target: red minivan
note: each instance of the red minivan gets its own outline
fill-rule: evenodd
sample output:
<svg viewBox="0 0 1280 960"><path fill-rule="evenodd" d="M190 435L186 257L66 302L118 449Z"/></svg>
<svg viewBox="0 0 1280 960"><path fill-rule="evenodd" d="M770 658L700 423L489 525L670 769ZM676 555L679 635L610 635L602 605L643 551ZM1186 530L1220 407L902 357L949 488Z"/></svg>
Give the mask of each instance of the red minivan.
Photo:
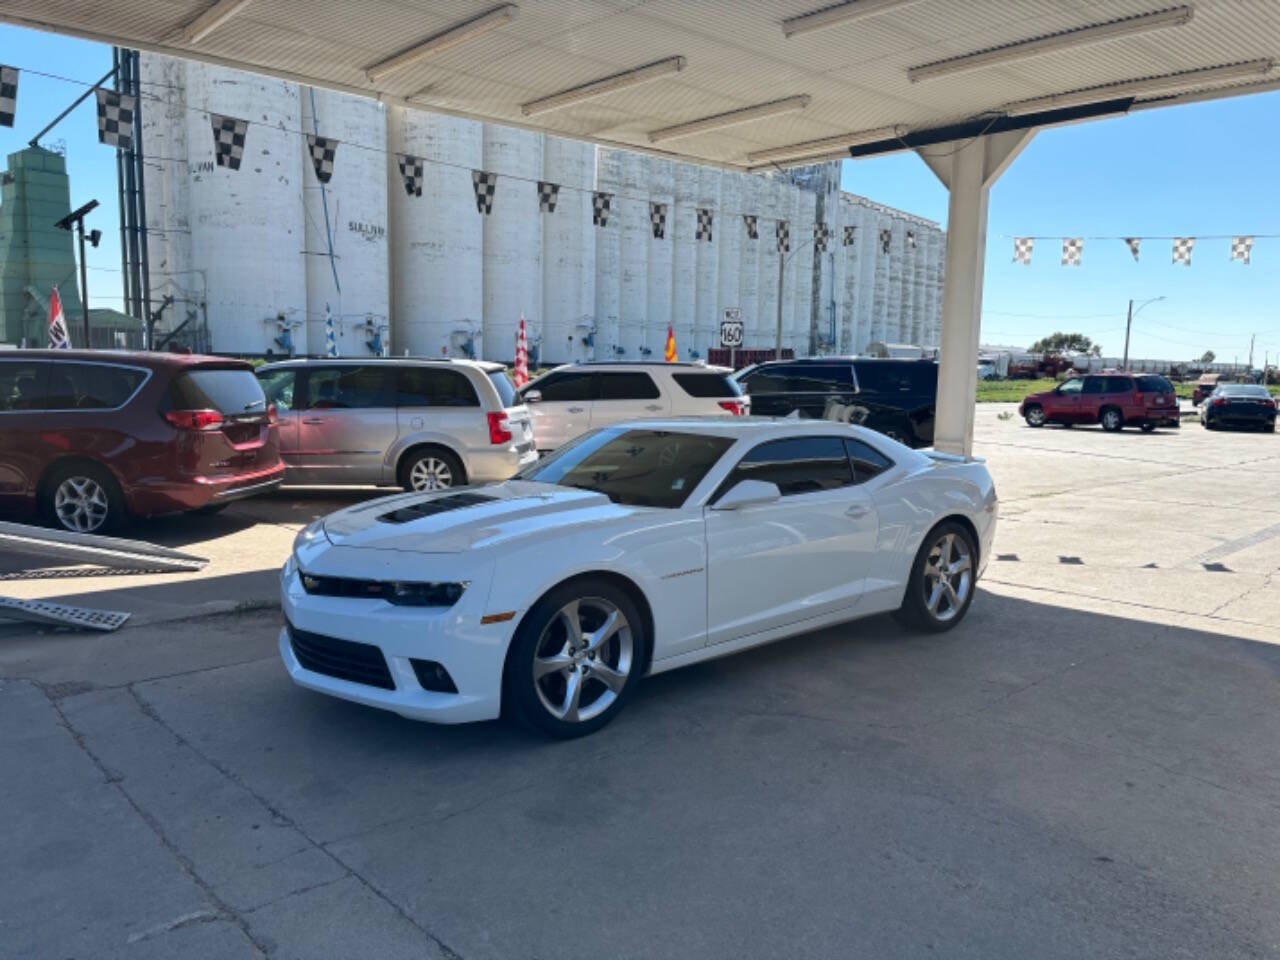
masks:
<svg viewBox="0 0 1280 960"><path fill-rule="evenodd" d="M1126 425L1135 425L1148 432L1159 426L1180 427L1178 403L1172 386L1163 376L1146 374L1100 374L1068 379L1051 391L1027 395L1019 406L1019 412L1031 427L1042 427L1046 422L1066 425L1099 423L1107 431L1119 431Z"/></svg>
<svg viewBox="0 0 1280 960"><path fill-rule="evenodd" d="M128 517L191 511L214 512L231 501L279 486L283 477L274 407L269 406L249 363L206 356L122 351L23 350L0 352L0 510L41 513L47 521L76 532L108 532Z"/></svg>

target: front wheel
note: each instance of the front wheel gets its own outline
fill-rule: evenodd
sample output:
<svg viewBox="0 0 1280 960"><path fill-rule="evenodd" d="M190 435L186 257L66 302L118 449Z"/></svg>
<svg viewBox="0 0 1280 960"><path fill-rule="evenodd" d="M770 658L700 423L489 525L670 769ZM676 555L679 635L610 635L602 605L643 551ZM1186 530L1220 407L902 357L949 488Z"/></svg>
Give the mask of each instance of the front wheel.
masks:
<svg viewBox="0 0 1280 960"><path fill-rule="evenodd" d="M1024 418L1029 427L1040 428L1045 424L1046 418L1042 407L1038 405L1031 405L1025 410Z"/></svg>
<svg viewBox="0 0 1280 960"><path fill-rule="evenodd" d="M911 570L902 605L895 615L904 625L928 632L943 632L951 629L963 619L972 600L976 579L977 548L972 536L964 526L954 521L947 521L934 528L925 538Z"/></svg>
<svg viewBox="0 0 1280 960"><path fill-rule="evenodd" d="M587 578L567 583L549 592L529 611L514 637L504 672L504 711L526 725L558 738L573 738L594 732L614 718L633 694L648 654L649 642L639 610L627 592L604 579Z"/></svg>

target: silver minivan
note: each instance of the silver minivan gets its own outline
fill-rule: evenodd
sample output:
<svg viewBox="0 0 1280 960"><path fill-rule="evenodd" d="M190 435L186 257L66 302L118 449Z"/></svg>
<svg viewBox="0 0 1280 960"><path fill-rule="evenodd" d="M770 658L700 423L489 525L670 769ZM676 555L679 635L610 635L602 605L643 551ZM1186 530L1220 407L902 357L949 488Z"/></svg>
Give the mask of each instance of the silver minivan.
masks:
<svg viewBox="0 0 1280 960"><path fill-rule="evenodd" d="M429 490L504 480L538 458L531 420L501 364L449 359L372 358L296 359L267 364L256 371L265 393L278 412L280 452L286 467L285 483L324 485L397 485L410 490Z"/></svg>

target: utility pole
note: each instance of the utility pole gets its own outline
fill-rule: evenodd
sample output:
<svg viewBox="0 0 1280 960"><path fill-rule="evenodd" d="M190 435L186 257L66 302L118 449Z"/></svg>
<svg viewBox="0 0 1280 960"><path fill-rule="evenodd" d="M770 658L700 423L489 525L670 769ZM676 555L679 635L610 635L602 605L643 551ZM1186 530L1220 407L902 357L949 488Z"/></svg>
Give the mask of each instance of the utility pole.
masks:
<svg viewBox="0 0 1280 960"><path fill-rule="evenodd" d="M1128 361L1130 338L1130 332L1133 314L1133 305L1134 301L1131 297L1128 302L1128 309L1124 350L1122 365L1121 370L1128 370Z"/></svg>
<svg viewBox="0 0 1280 960"><path fill-rule="evenodd" d="M783 326L783 290L785 257L783 251L779 250L778 257L779 262L777 302L776 331L775 359L782 360Z"/></svg>
<svg viewBox="0 0 1280 960"><path fill-rule="evenodd" d="M84 348L90 348L90 326L85 255L85 239L84 218L98 206L98 201L94 199L75 210L54 224L55 227L69 231L75 230L78 236L80 263L80 290L82 301ZM100 230L94 229L89 233L88 237L93 247L97 248L102 235Z"/></svg>
<svg viewBox="0 0 1280 960"><path fill-rule="evenodd" d="M1251 336L1251 341L1249 353L1249 367L1251 371L1253 369L1254 347L1256 337L1256 333Z"/></svg>

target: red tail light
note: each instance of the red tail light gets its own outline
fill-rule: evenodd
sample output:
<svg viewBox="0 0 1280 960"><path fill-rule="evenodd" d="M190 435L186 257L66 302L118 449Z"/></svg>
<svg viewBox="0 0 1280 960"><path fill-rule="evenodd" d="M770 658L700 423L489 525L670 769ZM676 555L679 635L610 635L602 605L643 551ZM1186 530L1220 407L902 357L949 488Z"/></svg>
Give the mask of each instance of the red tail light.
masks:
<svg viewBox="0 0 1280 960"><path fill-rule="evenodd" d="M166 420L177 429L195 431L207 431L220 429L224 422L222 414L215 410L172 410L164 414Z"/></svg>
<svg viewBox="0 0 1280 960"><path fill-rule="evenodd" d="M487 416L491 444L496 445L506 444L513 439L513 435L508 425L508 416L505 411L489 412Z"/></svg>
<svg viewBox="0 0 1280 960"><path fill-rule="evenodd" d="M1224 405L1228 402L1226 396L1219 396L1213 398L1211 402L1213 406L1220 406Z"/></svg>
<svg viewBox="0 0 1280 960"><path fill-rule="evenodd" d="M278 421L278 410L276 405L273 403L267 406L267 415L269 424L276 424Z"/></svg>
<svg viewBox="0 0 1280 960"><path fill-rule="evenodd" d="M738 399L736 400L723 400L719 401L719 406L734 416L745 416L747 411L747 406L744 400Z"/></svg>

